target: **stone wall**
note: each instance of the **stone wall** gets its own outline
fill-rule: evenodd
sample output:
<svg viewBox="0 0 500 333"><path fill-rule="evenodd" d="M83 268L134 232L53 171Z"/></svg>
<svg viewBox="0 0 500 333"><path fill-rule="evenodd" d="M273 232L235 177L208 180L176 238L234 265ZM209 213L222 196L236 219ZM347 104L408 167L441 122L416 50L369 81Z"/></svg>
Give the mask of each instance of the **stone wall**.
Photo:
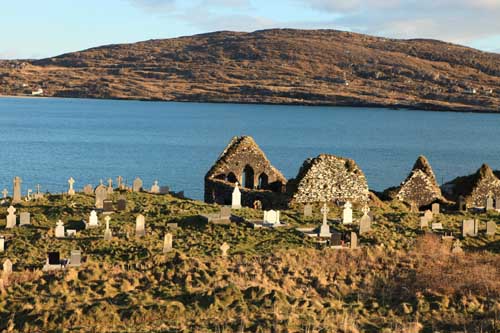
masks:
<svg viewBox="0 0 500 333"><path fill-rule="evenodd" d="M322 154L315 158L306 160L303 164L296 178L289 181L289 191L292 196L292 202L299 203L326 202L343 202L348 201L360 203L366 203L368 200L369 192L367 183L364 174L353 160L326 154Z"/></svg>

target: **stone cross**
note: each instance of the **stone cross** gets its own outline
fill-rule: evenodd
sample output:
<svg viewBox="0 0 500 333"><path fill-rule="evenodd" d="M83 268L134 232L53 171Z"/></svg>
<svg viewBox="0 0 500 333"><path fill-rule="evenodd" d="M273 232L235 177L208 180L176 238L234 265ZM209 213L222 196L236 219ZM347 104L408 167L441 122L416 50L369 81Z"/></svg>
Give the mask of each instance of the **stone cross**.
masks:
<svg viewBox="0 0 500 333"><path fill-rule="evenodd" d="M6 199L8 194L8 190L6 188L2 191L3 197L3 199Z"/></svg>
<svg viewBox="0 0 500 333"><path fill-rule="evenodd" d="M55 237L58 238L64 238L65 236L65 228L63 222L60 220L59 220L56 225L55 232Z"/></svg>
<svg viewBox="0 0 500 333"><path fill-rule="evenodd" d="M72 178L74 177L70 177L68 181L69 187L68 191L68 195L70 195L71 196L75 194L75 190L74 190L73 186L75 182L76 181Z"/></svg>
<svg viewBox="0 0 500 333"><path fill-rule="evenodd" d="M370 212L370 207L367 205L365 205L362 209L363 214L366 215Z"/></svg>
<svg viewBox="0 0 500 333"><path fill-rule="evenodd" d="M225 241L220 247L221 252L222 250L222 255L223 257L227 257L227 251L228 251L230 247Z"/></svg>
<svg viewBox="0 0 500 333"><path fill-rule="evenodd" d="M352 224L352 205L349 201L345 203L343 213L343 224Z"/></svg>
<svg viewBox="0 0 500 333"><path fill-rule="evenodd" d="M107 190L108 194L114 193L113 192L113 181L110 177L107 182L108 182L108 185Z"/></svg>
<svg viewBox="0 0 500 333"><path fill-rule="evenodd" d="M239 189L239 185L237 181L235 184L235 187L232 194L232 203L231 208L234 209L241 209L241 193Z"/></svg>
<svg viewBox="0 0 500 333"><path fill-rule="evenodd" d="M322 208L321 207L321 212L323 215L323 220L322 224L327 224L328 220L327 222L327 216L329 212L329 209L326 203L325 202Z"/></svg>
<svg viewBox="0 0 500 333"><path fill-rule="evenodd" d="M151 188L151 193L156 193L154 194L160 193L160 186L158 184L158 180L155 180L153 186Z"/></svg>
<svg viewBox="0 0 500 333"><path fill-rule="evenodd" d="M122 176L118 176L117 179L117 185L119 189L123 189L123 178Z"/></svg>
<svg viewBox="0 0 500 333"><path fill-rule="evenodd" d="M6 228L11 229L9 228L14 228L16 225L16 215L14 214L16 211L16 209L12 206L11 206L7 209L8 215L6 219Z"/></svg>
<svg viewBox="0 0 500 333"><path fill-rule="evenodd" d="M13 203L18 203L22 202L21 193L21 186L22 180L20 177L16 176L13 181L14 186L13 197Z"/></svg>
<svg viewBox="0 0 500 333"><path fill-rule="evenodd" d="M326 203L325 202L322 208L321 207L321 212L323 215L323 220L320 229L319 237L323 237L330 238L331 236L330 228L328 224L327 216L329 211L329 209Z"/></svg>
<svg viewBox="0 0 500 333"><path fill-rule="evenodd" d="M172 249L172 244L173 238L171 233L167 233L164 238L163 251L164 254L170 252Z"/></svg>

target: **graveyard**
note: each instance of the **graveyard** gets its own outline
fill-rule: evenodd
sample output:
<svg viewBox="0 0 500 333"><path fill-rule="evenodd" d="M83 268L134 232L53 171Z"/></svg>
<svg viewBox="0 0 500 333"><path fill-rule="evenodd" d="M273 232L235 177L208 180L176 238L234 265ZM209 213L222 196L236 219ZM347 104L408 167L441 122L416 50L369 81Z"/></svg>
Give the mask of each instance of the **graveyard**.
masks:
<svg viewBox="0 0 500 333"><path fill-rule="evenodd" d="M0 224L0 261L3 265L0 283L0 330L8 332L61 331L117 332L406 332L494 332L500 329L500 236L496 227L500 213L491 207L484 211L471 209L459 210L452 204L439 204L419 211L399 200L382 201L372 195L366 204L296 203L278 211L242 206L239 186L234 187L231 205L225 206L188 199L181 194L161 190L156 181L148 191L138 178L131 187L111 182L80 190L74 186L75 179L69 178L67 192L61 194L35 193L26 198L15 187L11 198L5 192L0 212L5 218Z"/></svg>

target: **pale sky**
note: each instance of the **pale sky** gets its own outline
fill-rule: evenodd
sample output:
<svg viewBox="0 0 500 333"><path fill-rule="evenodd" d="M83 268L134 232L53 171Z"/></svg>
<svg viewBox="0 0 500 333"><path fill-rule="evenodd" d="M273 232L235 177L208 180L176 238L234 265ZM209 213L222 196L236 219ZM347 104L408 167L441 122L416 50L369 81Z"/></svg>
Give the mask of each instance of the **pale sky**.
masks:
<svg viewBox="0 0 500 333"><path fill-rule="evenodd" d="M500 0L282 0L67 0L15 0L2 0L0 9L0 58L6 59L19 58L42 58L107 44L133 42L150 39L165 38L223 30L248 31L272 28L337 29L395 38L433 38L466 45L487 51L500 52Z"/></svg>

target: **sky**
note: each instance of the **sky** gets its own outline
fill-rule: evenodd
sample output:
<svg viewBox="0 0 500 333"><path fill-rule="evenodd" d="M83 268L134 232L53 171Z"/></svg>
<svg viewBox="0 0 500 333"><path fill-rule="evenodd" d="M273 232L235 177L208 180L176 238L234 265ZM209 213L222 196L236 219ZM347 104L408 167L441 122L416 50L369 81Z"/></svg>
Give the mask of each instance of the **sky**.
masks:
<svg viewBox="0 0 500 333"><path fill-rule="evenodd" d="M223 30L246 31L274 28L337 29L393 38L432 38L469 46L487 51L500 53L500 0L77 0L15 0L2 0L0 9L0 59L42 58L102 45L133 42L151 39L166 38Z"/></svg>

